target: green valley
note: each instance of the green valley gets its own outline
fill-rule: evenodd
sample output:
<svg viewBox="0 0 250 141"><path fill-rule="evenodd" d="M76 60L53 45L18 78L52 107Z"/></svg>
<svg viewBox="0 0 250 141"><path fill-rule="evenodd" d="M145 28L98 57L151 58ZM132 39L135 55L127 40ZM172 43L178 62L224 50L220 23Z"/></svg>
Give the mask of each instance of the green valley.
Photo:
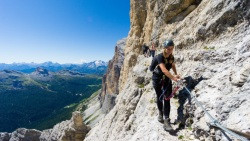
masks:
<svg viewBox="0 0 250 141"><path fill-rule="evenodd" d="M52 128L55 124L59 122L70 118L72 113L77 107L79 102L91 96L95 92L101 88L102 77L96 75L82 74L79 73L71 74L66 71L54 73L48 72L44 70L35 72L30 74L24 74L19 72L13 71L5 71L0 71L0 128L0 132L11 132L18 128L33 128L41 130Z"/></svg>

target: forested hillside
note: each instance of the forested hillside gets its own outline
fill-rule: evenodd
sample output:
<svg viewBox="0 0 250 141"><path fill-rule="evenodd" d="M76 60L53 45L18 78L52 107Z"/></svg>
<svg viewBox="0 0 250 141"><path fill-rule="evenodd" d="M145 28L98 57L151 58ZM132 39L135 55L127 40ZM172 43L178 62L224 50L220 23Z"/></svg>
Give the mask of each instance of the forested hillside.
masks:
<svg viewBox="0 0 250 141"><path fill-rule="evenodd" d="M59 122L70 118L72 111L74 111L79 102L84 99L87 98L101 87L101 77L94 75L80 75L80 73L73 75L74 73L65 72L55 73L50 73L46 74L44 70L44 74L37 72L27 75L19 72L13 71L1 71L0 74L0 123L0 132L10 132L18 128L22 127L39 129L41 130L50 128L54 125Z"/></svg>

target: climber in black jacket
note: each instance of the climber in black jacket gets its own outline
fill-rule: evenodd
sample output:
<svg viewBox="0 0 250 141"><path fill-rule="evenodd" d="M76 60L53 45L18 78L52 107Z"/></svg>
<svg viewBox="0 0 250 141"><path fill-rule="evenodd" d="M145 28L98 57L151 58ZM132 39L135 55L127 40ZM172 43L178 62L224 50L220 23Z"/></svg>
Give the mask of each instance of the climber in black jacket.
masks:
<svg viewBox="0 0 250 141"><path fill-rule="evenodd" d="M164 129L167 131L173 131L173 129L170 124L170 117L169 119L170 111L170 100L166 100L162 97L168 97L172 92L172 80L177 82L180 77L177 73L177 72L174 60L173 52L174 46L174 42L171 40L166 40L163 44L164 49L162 53L156 56L157 64L158 64L155 68L153 72L152 81L153 79L153 86L157 95L157 105L159 112L158 121L160 122L164 122ZM171 68L172 68L175 75L173 75L169 72ZM165 92L164 94L162 93ZM163 118L164 115L164 120Z"/></svg>

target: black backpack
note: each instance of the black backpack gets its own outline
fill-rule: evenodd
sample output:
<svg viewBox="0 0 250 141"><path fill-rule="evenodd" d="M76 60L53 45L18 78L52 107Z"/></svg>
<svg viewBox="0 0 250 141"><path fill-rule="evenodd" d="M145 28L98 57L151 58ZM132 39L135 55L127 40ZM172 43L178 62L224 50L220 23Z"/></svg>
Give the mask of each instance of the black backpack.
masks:
<svg viewBox="0 0 250 141"><path fill-rule="evenodd" d="M149 68L150 71L153 72L158 64L157 58L157 54L153 59Z"/></svg>
<svg viewBox="0 0 250 141"><path fill-rule="evenodd" d="M143 52L145 49L146 51L146 46L144 44L142 47Z"/></svg>

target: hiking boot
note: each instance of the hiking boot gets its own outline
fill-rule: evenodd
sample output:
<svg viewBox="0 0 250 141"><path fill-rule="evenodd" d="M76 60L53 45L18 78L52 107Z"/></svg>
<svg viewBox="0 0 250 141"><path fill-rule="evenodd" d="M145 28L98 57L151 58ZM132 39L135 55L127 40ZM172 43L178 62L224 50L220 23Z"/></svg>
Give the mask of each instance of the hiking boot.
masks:
<svg viewBox="0 0 250 141"><path fill-rule="evenodd" d="M168 118L164 120L164 126L163 127L165 131L169 132L173 131L173 129L170 124L170 119Z"/></svg>
<svg viewBox="0 0 250 141"><path fill-rule="evenodd" d="M185 128L185 120L181 119L176 119L174 122L175 125L178 125L178 128Z"/></svg>
<svg viewBox="0 0 250 141"><path fill-rule="evenodd" d="M163 118L163 114L159 113L158 117L158 121L162 123L164 122Z"/></svg>
<svg viewBox="0 0 250 141"><path fill-rule="evenodd" d="M176 125L183 123L183 120L177 118L174 122L175 126Z"/></svg>
<svg viewBox="0 0 250 141"><path fill-rule="evenodd" d="M181 123L181 121L177 119L175 119L174 124L176 125Z"/></svg>

